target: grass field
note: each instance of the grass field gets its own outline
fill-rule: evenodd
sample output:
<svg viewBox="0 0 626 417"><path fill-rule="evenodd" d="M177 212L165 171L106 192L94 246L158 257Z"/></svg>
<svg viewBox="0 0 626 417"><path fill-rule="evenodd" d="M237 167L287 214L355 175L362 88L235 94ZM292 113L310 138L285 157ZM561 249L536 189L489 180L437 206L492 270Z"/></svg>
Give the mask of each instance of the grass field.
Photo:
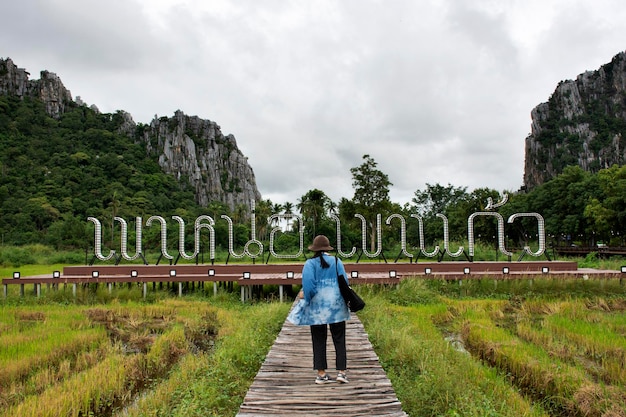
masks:
<svg viewBox="0 0 626 417"><path fill-rule="evenodd" d="M523 280L494 283L488 280L454 283L413 279L392 287L359 285L357 289L369 304L359 315L404 408L409 416L557 416L626 417L626 287L618 280ZM285 319L291 304L264 300L242 304L237 293L196 291L181 298L164 291L153 291L145 301L138 287L117 287L111 294L104 288L87 287L73 297L70 291L44 291L43 297L11 295L0 302L0 416L234 416Z"/></svg>

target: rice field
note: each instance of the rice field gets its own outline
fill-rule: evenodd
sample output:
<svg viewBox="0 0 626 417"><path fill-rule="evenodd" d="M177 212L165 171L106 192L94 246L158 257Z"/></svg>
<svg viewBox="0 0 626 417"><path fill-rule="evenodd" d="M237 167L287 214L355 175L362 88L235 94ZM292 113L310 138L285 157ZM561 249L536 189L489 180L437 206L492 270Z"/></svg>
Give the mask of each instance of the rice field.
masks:
<svg viewBox="0 0 626 417"><path fill-rule="evenodd" d="M457 284L440 281L406 280L395 286L357 286L369 305L358 314L406 412L411 416L551 416L626 417L626 288L618 282L561 282L552 279L529 282L480 282ZM76 298L52 292L41 297L16 295L0 302L0 417L11 416L234 416L284 321L291 304L265 300L242 304L235 293L221 292L216 296L200 293L178 297L159 292L143 301L140 292L121 287L110 293L102 289L85 288Z"/></svg>
<svg viewBox="0 0 626 417"><path fill-rule="evenodd" d="M0 305L0 416L87 416L144 415L150 409L150 415L194 415L185 411L177 396L189 393L192 386L215 371L226 369L235 376L252 372L260 367L264 353L268 350L280 327L288 308L286 304L265 304L253 307L234 303L193 299L182 300L173 298L147 304L131 302L88 305L31 304L21 305ZM226 389L227 404L244 395L254 373L241 381L233 381ZM218 396L204 405L204 412L195 415L220 415L220 400ZM216 381L205 381L207 387L219 385ZM196 398L186 403L193 410ZM222 360L222 365L214 365L214 360ZM222 373L213 376L224 378ZM231 348L236 342L238 349Z"/></svg>
<svg viewBox="0 0 626 417"><path fill-rule="evenodd" d="M362 314L367 327L374 326L379 332L370 332L374 344L389 373L399 375L393 382L401 401L410 415L578 416L599 417L626 417L626 289L617 283L608 283L613 288L607 293L607 283L584 283L585 291L562 292L563 287L577 284L553 281L540 284L546 288L552 285L552 291L539 295L513 288L500 288L504 292L493 297L472 296L462 293L450 297L451 291L441 291L434 295L431 288L441 286L441 282L428 284L422 281L405 281L396 294L373 291L368 296L388 306ZM518 286L518 282L501 285Z"/></svg>

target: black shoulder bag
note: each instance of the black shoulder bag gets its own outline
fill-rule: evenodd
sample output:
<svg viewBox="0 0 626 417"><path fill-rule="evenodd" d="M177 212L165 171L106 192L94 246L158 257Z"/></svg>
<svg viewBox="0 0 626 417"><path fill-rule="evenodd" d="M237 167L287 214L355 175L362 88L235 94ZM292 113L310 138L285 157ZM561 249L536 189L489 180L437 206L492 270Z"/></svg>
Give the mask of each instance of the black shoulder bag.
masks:
<svg viewBox="0 0 626 417"><path fill-rule="evenodd" d="M339 275L338 270L338 259L336 256L336 272L339 288L342 296L348 307L351 312L357 312L361 310L365 307L365 303L363 299L349 286L344 276L345 275Z"/></svg>

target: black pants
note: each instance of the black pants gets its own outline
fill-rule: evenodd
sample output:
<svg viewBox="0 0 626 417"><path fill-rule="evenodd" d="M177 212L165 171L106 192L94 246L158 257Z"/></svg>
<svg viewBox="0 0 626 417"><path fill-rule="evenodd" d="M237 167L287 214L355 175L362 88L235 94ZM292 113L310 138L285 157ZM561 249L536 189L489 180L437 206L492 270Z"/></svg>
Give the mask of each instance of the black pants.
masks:
<svg viewBox="0 0 626 417"><path fill-rule="evenodd" d="M311 325L311 332L313 348L313 369L318 370L324 370L328 368L327 359L327 326L329 326L336 354L336 370L345 370L347 365L347 361L345 335L346 323L347 322L343 321L338 323L317 325Z"/></svg>

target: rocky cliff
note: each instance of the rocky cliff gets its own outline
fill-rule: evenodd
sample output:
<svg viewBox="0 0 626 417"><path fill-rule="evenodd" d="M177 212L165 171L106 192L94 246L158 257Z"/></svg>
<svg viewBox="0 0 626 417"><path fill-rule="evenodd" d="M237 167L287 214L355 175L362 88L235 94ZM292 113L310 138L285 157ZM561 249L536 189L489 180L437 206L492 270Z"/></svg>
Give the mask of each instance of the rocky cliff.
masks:
<svg viewBox="0 0 626 417"><path fill-rule="evenodd" d="M239 150L234 136L230 135L225 136L218 125L214 122L194 116L187 116L181 111L177 111L173 117L155 117L149 125L136 124L129 113L121 112L125 121L120 128L120 132L145 143L147 151L158 159L159 164L164 172L173 175L179 180L186 180L194 187L196 200L201 206L206 206L212 201L221 201L233 210L239 205L250 206L252 201L260 201L261 195L257 188L254 173L247 159ZM24 69L17 67L9 57L5 60L0 58L0 95L12 95L20 97L33 97L43 101L50 116L56 119L62 118L64 112L72 106L84 105L80 99L73 100L70 91L66 89L57 74L41 70L41 78L37 80L29 80L29 73Z"/></svg>
<svg viewBox="0 0 626 417"><path fill-rule="evenodd" d="M0 95L15 95L19 97L30 96L42 100L45 104L47 112L50 116L58 119L65 110L66 106L73 101L70 91L65 88L60 79L56 74L46 71L40 71L40 80L28 80L30 74L24 69L17 67L10 58L3 60L0 57Z"/></svg>
<svg viewBox="0 0 626 417"><path fill-rule="evenodd" d="M532 110L531 115L532 122L530 135L526 138L525 146L524 184L527 189L531 189L555 177L568 165L577 165L590 172L594 172L615 165L624 165L626 161L626 51L614 56L611 62L594 71L588 71L580 75L574 80L561 81L547 102L539 105Z"/></svg>
<svg viewBox="0 0 626 417"><path fill-rule="evenodd" d="M155 117L149 125L139 127L138 137L144 141L149 152L158 156L159 165L165 172L173 175L178 179L185 177L195 189L197 203L206 207L210 201L222 201L233 210L239 205L250 206L252 200L259 201L261 196L257 188L254 174L247 158L240 151L233 135L223 135L220 128L215 122L202 119L196 116L187 116L181 111L176 111L174 117Z"/></svg>

